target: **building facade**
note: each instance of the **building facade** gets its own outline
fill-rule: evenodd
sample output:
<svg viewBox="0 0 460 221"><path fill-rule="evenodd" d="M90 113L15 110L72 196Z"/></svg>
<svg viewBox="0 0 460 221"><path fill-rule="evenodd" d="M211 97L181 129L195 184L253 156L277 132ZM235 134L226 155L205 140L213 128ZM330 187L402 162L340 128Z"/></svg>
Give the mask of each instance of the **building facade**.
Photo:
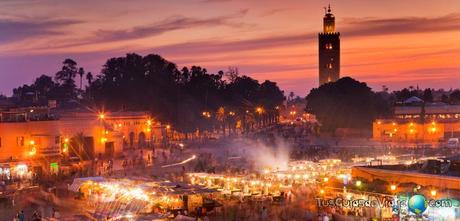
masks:
<svg viewBox="0 0 460 221"><path fill-rule="evenodd" d="M110 159L121 155L124 149L132 149L149 147L162 142L166 129L159 123L154 121L148 114L141 112L96 113L88 112L67 112L59 113L59 117L53 117L49 112L43 116L42 112L46 112L46 108L30 108L30 110L18 110L0 114L0 162L27 162L35 166L41 166L45 172L49 169L47 165L57 165L63 160L71 158L81 161L92 160L96 158L103 158Z"/></svg>
<svg viewBox="0 0 460 221"><path fill-rule="evenodd" d="M331 12L330 5L327 10L323 19L323 32L318 34L319 63L319 84L320 86L326 83L331 82L337 81L340 77L340 33L335 31L335 17Z"/></svg>
<svg viewBox="0 0 460 221"><path fill-rule="evenodd" d="M438 104L434 103L432 104L409 105L403 106L396 106L395 108L393 117L385 119L378 119L373 122L373 139L381 141L393 141L422 142L436 142L447 139L460 137L460 105L456 105Z"/></svg>

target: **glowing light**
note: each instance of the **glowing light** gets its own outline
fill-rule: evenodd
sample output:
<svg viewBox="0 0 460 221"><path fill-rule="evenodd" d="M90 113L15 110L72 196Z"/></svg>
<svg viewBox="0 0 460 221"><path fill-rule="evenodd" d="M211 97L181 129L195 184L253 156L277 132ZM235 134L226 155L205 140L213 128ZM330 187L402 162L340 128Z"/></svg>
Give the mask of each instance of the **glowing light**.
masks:
<svg viewBox="0 0 460 221"><path fill-rule="evenodd" d="M34 146L29 152L29 156L33 156L36 155L36 149Z"/></svg>
<svg viewBox="0 0 460 221"><path fill-rule="evenodd" d="M68 137L67 139L66 137L64 140L65 143L68 143L69 141Z"/></svg>
<svg viewBox="0 0 460 221"><path fill-rule="evenodd" d="M106 137L102 137L100 140L102 144L103 143L107 142L107 138Z"/></svg>
<svg viewBox="0 0 460 221"><path fill-rule="evenodd" d="M148 120L147 123L149 126L153 123L152 122L151 120Z"/></svg>
<svg viewBox="0 0 460 221"><path fill-rule="evenodd" d="M20 176L22 176L26 174L28 169L28 166L24 164L18 164L14 169L16 173Z"/></svg>
<svg viewBox="0 0 460 221"><path fill-rule="evenodd" d="M381 125L382 122L381 121L377 121L377 124L380 125Z"/></svg>
<svg viewBox="0 0 460 221"><path fill-rule="evenodd" d="M397 187L395 186L397 185L391 185L390 188L391 191L395 191Z"/></svg>
<svg viewBox="0 0 460 221"><path fill-rule="evenodd" d="M330 178L327 177L323 178L324 183L325 182L328 182L330 180L328 179Z"/></svg>
<svg viewBox="0 0 460 221"><path fill-rule="evenodd" d="M202 115L207 118L210 118L211 117L211 113L209 112L205 112L207 111L203 112L202 111Z"/></svg>
<svg viewBox="0 0 460 221"><path fill-rule="evenodd" d="M170 125L166 125L166 129L170 129L172 127Z"/></svg>
<svg viewBox="0 0 460 221"><path fill-rule="evenodd" d="M363 184L362 183L359 179L357 182L356 180L356 186L359 187Z"/></svg>
<svg viewBox="0 0 460 221"><path fill-rule="evenodd" d="M326 192L322 189L321 188L320 193L321 195L325 193Z"/></svg>
<svg viewBox="0 0 460 221"><path fill-rule="evenodd" d="M29 145L35 145L35 141L33 140L32 139L29 143L31 144Z"/></svg>
<svg viewBox="0 0 460 221"><path fill-rule="evenodd" d="M103 120L101 119L105 119L105 114L104 113L101 113L98 115L99 119Z"/></svg>
<svg viewBox="0 0 460 221"><path fill-rule="evenodd" d="M432 197L435 197L437 195L437 191L435 190L431 190L430 193Z"/></svg>
<svg viewBox="0 0 460 221"><path fill-rule="evenodd" d="M170 167L184 164L195 159L196 159L196 155L192 155L191 157L182 161L178 163L166 165L162 166L162 168Z"/></svg>

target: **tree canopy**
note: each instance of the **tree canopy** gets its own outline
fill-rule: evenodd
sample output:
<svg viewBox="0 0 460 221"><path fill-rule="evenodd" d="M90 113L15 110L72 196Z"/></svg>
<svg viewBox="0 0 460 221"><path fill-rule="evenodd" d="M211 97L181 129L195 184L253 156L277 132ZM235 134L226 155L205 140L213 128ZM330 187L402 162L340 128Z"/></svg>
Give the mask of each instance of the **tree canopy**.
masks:
<svg viewBox="0 0 460 221"><path fill-rule="evenodd" d="M179 70L175 64L155 54L149 54L145 56L132 53L122 57L116 57L108 59L103 66L100 74L95 76L90 72L86 73L73 59L65 59L61 68L54 76L41 75L30 85L24 85L14 89L14 100L23 105L44 103L48 100L56 100L61 104L71 100L78 100L80 104L89 105L92 109L108 111L148 111L158 120L164 123L172 124L176 130L183 132L194 132L198 129L203 130L222 128L234 129L238 125L244 129L249 129L256 123L261 124L273 122L278 118L278 107L284 100L284 95L275 82L265 81L261 84L256 80L244 75L240 76L237 68L231 67L227 72L209 73L206 68L198 66L184 67ZM80 85L78 90L75 82L75 77L80 77ZM86 80L86 88L83 89L83 76ZM263 112L256 112L257 109L263 109Z"/></svg>
<svg viewBox="0 0 460 221"><path fill-rule="evenodd" d="M256 80L246 76L239 76L237 69L229 69L231 79L225 79L223 70L216 73L210 73L204 68L197 66L183 67L180 71L175 64L166 60L158 55L151 54L144 56L133 54L128 54L123 57L111 58L105 64L101 72L91 83L87 91L87 99L93 101L95 105L108 110L148 110L161 122L170 123L178 130L184 132L192 132L196 129L205 130L215 127L236 126L235 122L239 121L249 127L248 115L255 115L254 110L258 107L262 107L267 110L263 116L252 116L262 123L275 120L277 116L276 106L281 105L284 99L284 95L275 82L266 81L261 84Z"/></svg>
<svg viewBox="0 0 460 221"><path fill-rule="evenodd" d="M344 77L335 82L328 83L320 86L321 87L312 89L307 97L307 103L306 110L315 115L325 131L333 131L338 128L365 128L370 126L373 119L379 115L385 114L386 108L382 108L382 106L386 106L386 104L382 97L372 91L365 83L357 81L349 77Z"/></svg>

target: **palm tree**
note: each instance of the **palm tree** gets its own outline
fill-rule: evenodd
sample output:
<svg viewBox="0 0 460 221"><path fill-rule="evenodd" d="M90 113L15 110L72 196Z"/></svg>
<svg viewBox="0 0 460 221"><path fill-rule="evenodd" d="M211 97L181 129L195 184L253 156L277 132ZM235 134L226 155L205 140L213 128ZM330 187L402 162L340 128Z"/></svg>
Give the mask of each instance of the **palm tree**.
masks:
<svg viewBox="0 0 460 221"><path fill-rule="evenodd" d="M81 67L80 66L78 73L78 74L80 77L80 91L82 88L82 78L85 73L84 69Z"/></svg>
<svg viewBox="0 0 460 221"><path fill-rule="evenodd" d="M93 78L93 76L91 72L88 72L86 75L86 80L88 81L88 85L91 85Z"/></svg>
<svg viewBox="0 0 460 221"><path fill-rule="evenodd" d="M291 91L289 94L289 101L292 101L293 100L295 96L294 92Z"/></svg>
<svg viewBox="0 0 460 221"><path fill-rule="evenodd" d="M62 69L58 72L57 72L55 77L56 79L57 80L61 82L66 82L73 81L73 79L76 75L77 74L77 70L76 66L77 64L74 60L70 59L65 59L63 63L63 65Z"/></svg>

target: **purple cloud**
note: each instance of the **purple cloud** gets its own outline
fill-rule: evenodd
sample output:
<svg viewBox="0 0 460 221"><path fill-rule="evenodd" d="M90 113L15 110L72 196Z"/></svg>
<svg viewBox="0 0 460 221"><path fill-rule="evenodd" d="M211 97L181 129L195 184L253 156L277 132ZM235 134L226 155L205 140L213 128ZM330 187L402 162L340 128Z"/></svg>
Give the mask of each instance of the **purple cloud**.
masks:
<svg viewBox="0 0 460 221"><path fill-rule="evenodd" d="M0 28L1 32L0 37L0 43L6 43L40 36L61 34L62 32L57 29L70 25L81 23L82 21L67 19L34 20L30 19L26 20L0 19Z"/></svg>

